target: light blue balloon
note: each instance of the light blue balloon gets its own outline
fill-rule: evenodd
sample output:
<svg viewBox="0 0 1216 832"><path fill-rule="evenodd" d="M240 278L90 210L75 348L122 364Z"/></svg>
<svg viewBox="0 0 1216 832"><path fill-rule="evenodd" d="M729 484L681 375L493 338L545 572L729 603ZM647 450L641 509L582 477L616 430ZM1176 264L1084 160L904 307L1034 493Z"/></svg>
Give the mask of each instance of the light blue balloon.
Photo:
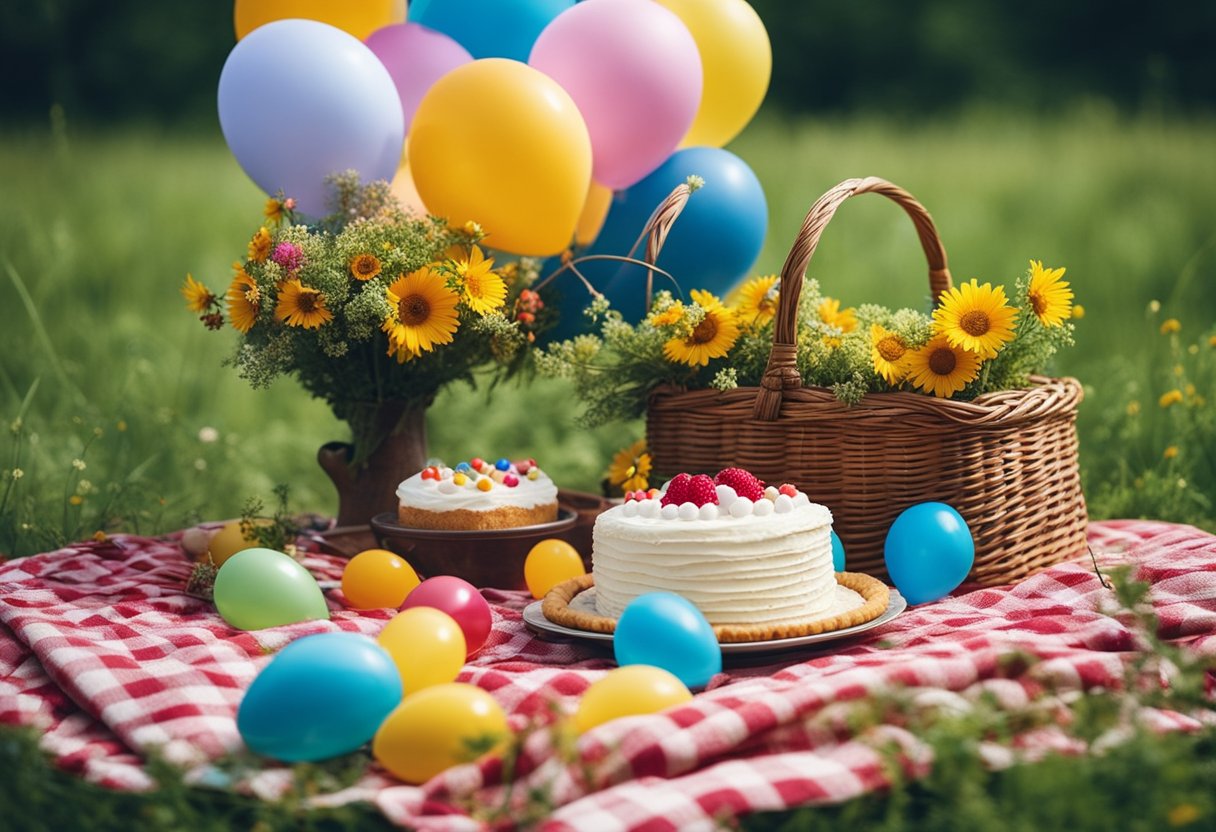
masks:
<svg viewBox="0 0 1216 832"><path fill-rule="evenodd" d="M768 210L763 188L752 170L742 159L721 148L694 147L676 151L655 171L631 187L615 193L602 230L587 255L627 255L656 207L680 184L694 173L704 179L704 186L692 194L666 240L656 264L674 276L686 299L690 289L703 289L721 297L749 274L761 251L767 230ZM641 267L605 261L580 264L580 269L629 322L637 322L646 314L645 301L646 270ZM555 282L564 295L572 295L585 308L588 294L573 279L563 276ZM665 277L654 275L653 290L675 289ZM564 326L570 319L564 300L559 306ZM646 251L644 241L634 256L641 259Z"/></svg>
<svg viewBox="0 0 1216 832"><path fill-rule="evenodd" d="M370 740L386 717L402 701L403 689L400 674L388 653L369 637L354 633L334 632L301 637L281 650L256 677L243 698L237 714L237 727L247 746L256 753L287 762L322 760L354 751Z"/></svg>
<svg viewBox="0 0 1216 832"><path fill-rule="evenodd" d="M628 604L617 622L613 640L615 658L619 666L641 664L659 667L675 675L689 688L702 687L723 668L721 648L711 626L697 607L681 596L670 592L654 592L639 596Z"/></svg>
<svg viewBox="0 0 1216 832"><path fill-rule="evenodd" d="M938 502L926 502L909 507L899 515L889 529L884 546L886 567L896 587L910 604L926 603L945 597L965 580L974 562L974 539L964 519L952 506Z"/></svg>
<svg viewBox="0 0 1216 832"><path fill-rule="evenodd" d="M317 218L330 212L330 190L325 180L331 174L355 169L364 181L393 179L401 158L404 139L404 122L396 88L386 68L361 41L338 28L313 20L285 19L259 26L236 44L224 65L218 88L219 121L229 147L246 174L270 196L280 192L296 201L298 211Z"/></svg>
<svg viewBox="0 0 1216 832"><path fill-rule="evenodd" d="M836 572L841 572L845 570L845 552L842 541L834 530L830 530L833 561L833 567Z"/></svg>
<svg viewBox="0 0 1216 832"><path fill-rule="evenodd" d="M415 0L409 7L407 19L448 35L470 52L475 59L498 57L527 62L533 45L543 29L558 15L575 4L573 0Z"/></svg>

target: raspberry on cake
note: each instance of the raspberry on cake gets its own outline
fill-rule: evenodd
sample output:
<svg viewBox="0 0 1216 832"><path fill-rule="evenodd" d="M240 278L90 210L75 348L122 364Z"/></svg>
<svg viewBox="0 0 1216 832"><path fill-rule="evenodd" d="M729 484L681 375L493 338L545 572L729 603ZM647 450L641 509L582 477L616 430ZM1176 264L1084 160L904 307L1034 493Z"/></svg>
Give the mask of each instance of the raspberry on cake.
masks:
<svg viewBox="0 0 1216 832"><path fill-rule="evenodd" d="M601 616L617 617L635 597L658 589L677 593L696 605L712 625L785 625L825 616L834 604L836 583L831 550L831 513L789 484L769 488L747 470L728 467L715 476L678 474L660 495L640 495L601 514L594 527L592 556L596 609Z"/></svg>
<svg viewBox="0 0 1216 832"><path fill-rule="evenodd" d="M557 487L532 459L513 461L501 457L494 463L475 457L453 467L429 466L401 483L396 491L399 502L398 517L402 525L423 529L468 530L504 529L556 521L558 513Z"/></svg>

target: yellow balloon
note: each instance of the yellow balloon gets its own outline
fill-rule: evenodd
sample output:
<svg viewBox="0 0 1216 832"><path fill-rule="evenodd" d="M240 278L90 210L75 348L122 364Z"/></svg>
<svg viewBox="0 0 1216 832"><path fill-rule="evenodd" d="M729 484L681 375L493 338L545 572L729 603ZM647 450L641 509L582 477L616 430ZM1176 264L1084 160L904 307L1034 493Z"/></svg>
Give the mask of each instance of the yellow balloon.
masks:
<svg viewBox="0 0 1216 832"><path fill-rule="evenodd" d="M580 733L619 717L655 713L692 700L692 694L678 678L666 670L648 665L630 665L615 669L593 684L584 692L574 717L574 726Z"/></svg>
<svg viewBox="0 0 1216 832"><path fill-rule="evenodd" d="M473 219L488 232L487 244L493 248L521 255L546 256L561 252L571 243L591 183L591 146L587 128L573 100L555 81L524 63L500 58L487 58L460 66L438 80L421 100L412 122L408 143L410 169L422 201L432 213L445 217L456 228Z"/></svg>
<svg viewBox="0 0 1216 832"><path fill-rule="evenodd" d="M690 31L699 48L703 71L703 88L701 104L690 128L680 146L723 146L736 136L754 116L765 96L771 75L772 59L771 46L764 24L753 8L744 0L656 0L681 18Z"/></svg>
<svg viewBox="0 0 1216 832"><path fill-rule="evenodd" d="M208 549L212 561L216 567L220 566L233 555L248 548L252 548L262 546L253 536L245 536L241 530L241 524L239 520L232 520L221 527L210 539ZM255 525L269 525L269 520L255 521Z"/></svg>
<svg viewBox="0 0 1216 832"><path fill-rule="evenodd" d="M577 225L575 235L575 243L580 246L587 246L594 242L602 229L612 202L613 193L612 189L593 181Z"/></svg>
<svg viewBox="0 0 1216 832"><path fill-rule="evenodd" d="M422 784L449 767L474 760L477 750L495 750L508 736L507 718L503 710L489 693L475 686L462 683L450 683L430 687L406 697L381 725L373 739L372 752L377 761L395 776L407 783Z"/></svg>
<svg viewBox="0 0 1216 832"><path fill-rule="evenodd" d="M359 553L348 561L342 575L341 586L349 607L356 609L396 608L400 606L411 591L420 584L420 579L412 567L396 553L382 549L370 549Z"/></svg>
<svg viewBox="0 0 1216 832"><path fill-rule="evenodd" d="M569 543L560 539L546 539L539 542L532 547L525 561L524 572L526 584L535 599L539 599L544 597L554 586L587 573L584 564L577 550Z"/></svg>
<svg viewBox="0 0 1216 832"><path fill-rule="evenodd" d="M393 617L378 636L378 643L391 655L401 677L405 694L410 694L431 686L453 682L465 663L467 647L463 632L455 620L445 612L431 607L415 607L406 610Z"/></svg>
<svg viewBox="0 0 1216 832"><path fill-rule="evenodd" d="M331 0L235 0L234 23L238 41L255 28L273 21L288 18L302 18L320 21L344 30L361 40L366 39L372 32L386 25L405 22L406 16L406 0L348 0L342 3Z"/></svg>
<svg viewBox="0 0 1216 832"><path fill-rule="evenodd" d="M408 159L403 155L402 161L390 186L391 192L404 210L409 211L420 217L426 216L428 212L419 194L409 167Z"/></svg>

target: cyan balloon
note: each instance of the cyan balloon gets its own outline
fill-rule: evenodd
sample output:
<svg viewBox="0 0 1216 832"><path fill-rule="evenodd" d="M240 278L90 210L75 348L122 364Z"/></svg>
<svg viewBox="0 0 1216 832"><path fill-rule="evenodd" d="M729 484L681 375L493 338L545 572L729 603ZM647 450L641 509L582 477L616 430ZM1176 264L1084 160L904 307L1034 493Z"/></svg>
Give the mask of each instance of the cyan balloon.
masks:
<svg viewBox="0 0 1216 832"><path fill-rule="evenodd" d="M637 597L627 605L617 622L613 637L614 655L619 666L640 664L663 668L691 688L703 686L722 669L721 647L711 626L697 607L678 594L667 592L652 592Z"/></svg>
<svg viewBox="0 0 1216 832"><path fill-rule="evenodd" d="M222 618L232 627L243 630L255 630L312 620L328 620L329 612L324 597L315 579L304 567L283 552L257 547L243 550L226 560L217 573L213 589L215 605Z"/></svg>
<svg viewBox="0 0 1216 832"><path fill-rule="evenodd" d="M328 175L354 169L364 181L392 180L398 168L404 140L404 121L398 92L388 71L372 51L354 36L327 24L305 19L285 19L262 25L238 42L229 55L219 80L218 105L220 124L229 147L246 174L265 192L294 198L301 213L318 218L328 213L330 202Z"/></svg>
<svg viewBox="0 0 1216 832"><path fill-rule="evenodd" d="M424 0L410 4L408 19L448 35L467 49L475 59L498 57L527 62L533 45L543 29L558 15L575 4L573 0Z"/></svg>
<svg viewBox="0 0 1216 832"><path fill-rule="evenodd" d="M740 158L721 148L697 147L678 150L657 169L632 187L617 192L598 238L587 254L627 255L655 208L681 183L694 174L704 179L704 186L692 194L668 236L656 264L673 275L686 297L690 289L703 289L721 297L749 273L759 255L767 231L768 209L762 185L748 165ZM645 287L647 276L645 268L608 262L588 262L579 268L607 296L613 307L622 312L627 321L636 322L645 315ZM654 289L673 288L666 279L655 274ZM640 258L645 252L644 243L634 255Z"/></svg>
<svg viewBox="0 0 1216 832"><path fill-rule="evenodd" d="M898 516L889 529L884 546L885 563L893 583L910 604L919 604L937 600L946 596L963 582L973 565L975 548L971 532L961 515L951 506L938 502L927 502L910 506Z"/></svg>
<svg viewBox="0 0 1216 832"><path fill-rule="evenodd" d="M842 541L834 530L830 531L833 562L833 567L836 572L841 572L845 570L845 552Z"/></svg>
<svg viewBox="0 0 1216 832"><path fill-rule="evenodd" d="M393 660L385 650L368 637L359 634L336 632L301 637L281 650L261 672L247 690L237 713L237 727L247 746L255 752L284 761L316 761L351 752L368 742L387 716L403 699L402 681Z"/></svg>

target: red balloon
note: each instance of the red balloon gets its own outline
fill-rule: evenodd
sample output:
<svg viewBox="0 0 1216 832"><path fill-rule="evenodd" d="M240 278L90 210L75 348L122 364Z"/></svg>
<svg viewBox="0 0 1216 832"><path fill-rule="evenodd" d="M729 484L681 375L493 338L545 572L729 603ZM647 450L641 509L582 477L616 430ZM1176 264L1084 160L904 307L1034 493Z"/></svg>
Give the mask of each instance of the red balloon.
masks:
<svg viewBox="0 0 1216 832"><path fill-rule="evenodd" d="M431 607L445 612L457 622L465 637L468 656L472 656L484 643L492 628L492 615L489 605L473 585L459 578L451 576L438 576L424 581L411 591L402 606L403 610L415 607Z"/></svg>

